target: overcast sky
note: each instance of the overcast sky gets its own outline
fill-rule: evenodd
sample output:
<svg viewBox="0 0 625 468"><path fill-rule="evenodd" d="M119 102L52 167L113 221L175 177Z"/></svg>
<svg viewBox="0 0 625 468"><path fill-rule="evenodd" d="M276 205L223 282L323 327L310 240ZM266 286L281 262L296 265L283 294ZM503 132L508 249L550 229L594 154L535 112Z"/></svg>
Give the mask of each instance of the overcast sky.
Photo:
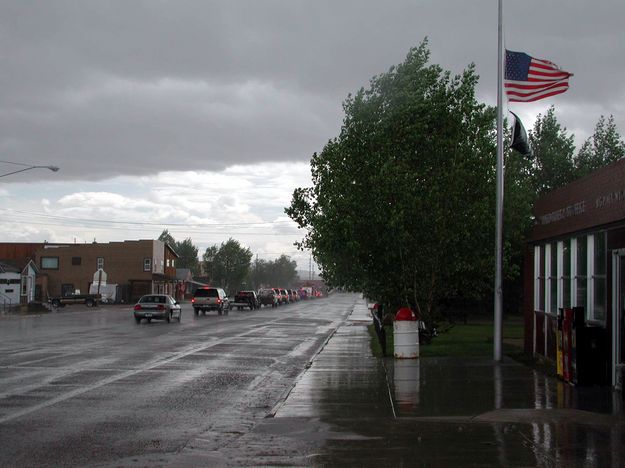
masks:
<svg viewBox="0 0 625 468"><path fill-rule="evenodd" d="M457 74L474 62L480 77L478 99L494 106L496 93L497 0L363 0L73 1L44 1L0 0L0 160L27 164L60 166L59 173L38 168L0 179L0 241L82 242L156 238L166 226L178 241L190 236L200 250L233 236L265 260L289 253L304 270L308 267L308 254L298 254L292 244L302 236L283 213L294 187L310 185L308 160L339 132L342 119L342 101L374 76L403 61L409 49L429 37L432 61ZM574 75L567 93L533 104L514 103L509 105L531 129L536 115L555 105L557 118L576 138L578 145L592 133L599 116L613 114L622 136L625 132L624 0L564 0L509 2L504 2L506 48L552 61ZM21 167L0 162L0 175Z"/></svg>

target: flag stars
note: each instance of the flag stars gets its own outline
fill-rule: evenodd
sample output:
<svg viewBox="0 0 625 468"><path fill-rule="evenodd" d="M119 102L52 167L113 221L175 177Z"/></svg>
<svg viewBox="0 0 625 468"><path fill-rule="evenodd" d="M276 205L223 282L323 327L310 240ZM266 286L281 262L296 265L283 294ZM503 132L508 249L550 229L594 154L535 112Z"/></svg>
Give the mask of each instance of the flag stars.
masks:
<svg viewBox="0 0 625 468"><path fill-rule="evenodd" d="M535 59L525 53L506 50L504 71L505 69L504 85L509 101L514 102L530 102L563 93L568 89L568 80L571 74L562 70L552 62L541 59Z"/></svg>

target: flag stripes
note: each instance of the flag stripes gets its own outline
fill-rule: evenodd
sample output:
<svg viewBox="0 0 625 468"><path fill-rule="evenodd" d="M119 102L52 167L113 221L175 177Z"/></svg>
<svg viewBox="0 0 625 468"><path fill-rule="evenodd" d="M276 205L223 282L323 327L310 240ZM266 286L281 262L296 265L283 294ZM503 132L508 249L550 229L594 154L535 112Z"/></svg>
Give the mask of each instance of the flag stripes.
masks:
<svg viewBox="0 0 625 468"><path fill-rule="evenodd" d="M510 102L531 102L562 93L568 90L569 84L568 79L572 74L562 70L550 61L533 58L524 53L510 51L506 50L504 86Z"/></svg>

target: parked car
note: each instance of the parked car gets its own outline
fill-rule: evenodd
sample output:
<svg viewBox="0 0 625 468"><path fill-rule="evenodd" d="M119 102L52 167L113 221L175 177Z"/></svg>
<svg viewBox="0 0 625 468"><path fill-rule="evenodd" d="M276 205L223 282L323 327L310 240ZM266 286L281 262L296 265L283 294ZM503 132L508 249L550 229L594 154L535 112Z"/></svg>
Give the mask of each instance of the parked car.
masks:
<svg viewBox="0 0 625 468"><path fill-rule="evenodd" d="M101 299L101 294L69 294L62 296L56 296L49 298L49 302L53 308L65 307L66 305L73 304L84 304L88 307L93 307L98 305L98 303Z"/></svg>
<svg viewBox="0 0 625 468"><path fill-rule="evenodd" d="M169 323L174 318L181 322L181 306L173 297L163 294L149 294L141 297L133 308L133 313L136 323L140 323L142 319L146 319L149 323L153 319L165 320Z"/></svg>
<svg viewBox="0 0 625 468"><path fill-rule="evenodd" d="M265 305L271 305L271 307L278 307L278 297L273 289L266 288L264 289L260 289L258 295L260 306Z"/></svg>
<svg viewBox="0 0 625 468"><path fill-rule="evenodd" d="M259 305L258 299L255 291L248 290L246 291L238 291L235 296L233 306L236 306L238 310L242 310L245 307L249 307L250 310L258 309Z"/></svg>
<svg viewBox="0 0 625 468"><path fill-rule="evenodd" d="M300 300L298 293L295 289L289 289L287 290L289 293L291 302L296 302Z"/></svg>
<svg viewBox="0 0 625 468"><path fill-rule="evenodd" d="M282 295L280 289L276 288L272 288L277 299L277 304L278 306L283 304Z"/></svg>
<svg viewBox="0 0 625 468"><path fill-rule="evenodd" d="M192 304L195 315L199 315L200 310L204 315L207 311L216 310L219 315L227 314L230 308L230 303L228 297L223 289L214 287L203 287L196 290L192 300Z"/></svg>
<svg viewBox="0 0 625 468"><path fill-rule="evenodd" d="M279 289L281 296L281 300L283 304L288 304L290 301L289 295L286 290L287 289L280 288L282 289Z"/></svg>

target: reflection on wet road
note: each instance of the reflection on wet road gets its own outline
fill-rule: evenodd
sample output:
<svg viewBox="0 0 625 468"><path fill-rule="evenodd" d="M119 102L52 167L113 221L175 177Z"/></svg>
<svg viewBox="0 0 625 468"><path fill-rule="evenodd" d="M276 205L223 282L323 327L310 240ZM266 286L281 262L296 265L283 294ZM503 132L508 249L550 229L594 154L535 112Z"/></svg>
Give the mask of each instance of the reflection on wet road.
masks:
<svg viewBox="0 0 625 468"><path fill-rule="evenodd" d="M610 388L576 388L509 360L499 365L486 359L430 358L410 361L386 360L386 369L392 383L393 399L398 418L412 421L415 426L435 427L444 421L468 434L486 429L489 433L478 436L477 442L498 447L498 463L505 465L556 466L582 465L591 466L620 466L625 450L625 426L620 399Z"/></svg>
<svg viewBox="0 0 625 468"><path fill-rule="evenodd" d="M67 308L60 313L23 317L5 317L0 320L0 437L3 442L0 466L75 465L110 463L148 454L165 454L178 452L191 440L204 435L218 448L229 435L243 431L268 414L293 383L316 351L351 310L356 296L343 295L336 298L306 301L278 308L255 311L232 311L226 316L209 315L196 317L188 305L183 306L182 324L159 322L134 324L131 307Z"/></svg>
<svg viewBox="0 0 625 468"><path fill-rule="evenodd" d="M291 464L331 466L548 466L622 466L625 458L625 422L620 394L608 388L575 388L508 359L501 364L482 358L424 358L413 360L380 359L370 355L370 339L360 318L366 317L366 308L355 318L358 306L348 323L340 328L299 381L275 417L245 436L232 456L242 456L244 444L262 444L262 440L272 436L275 450L247 454L247 458L237 461L244 465L260 459L264 464Z"/></svg>

